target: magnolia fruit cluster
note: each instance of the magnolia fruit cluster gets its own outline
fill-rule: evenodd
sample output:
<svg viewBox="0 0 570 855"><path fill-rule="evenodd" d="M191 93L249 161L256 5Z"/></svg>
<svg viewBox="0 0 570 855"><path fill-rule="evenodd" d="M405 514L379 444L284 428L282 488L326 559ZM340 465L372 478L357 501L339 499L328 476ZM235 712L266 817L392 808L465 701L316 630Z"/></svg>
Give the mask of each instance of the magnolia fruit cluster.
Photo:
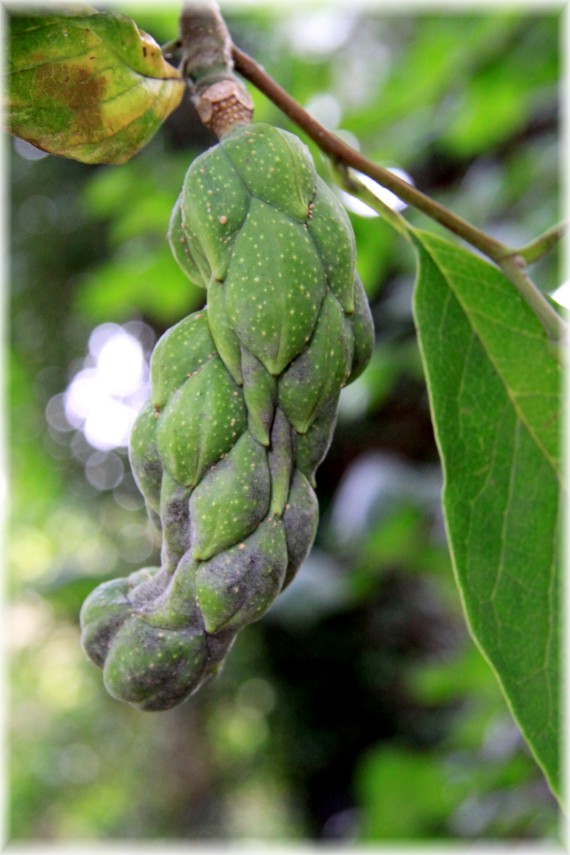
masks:
<svg viewBox="0 0 570 855"><path fill-rule="evenodd" d="M151 360L151 397L133 427L129 452L133 472L151 515L162 532L161 566L139 570L128 577L101 584L86 600L81 615L83 648L104 671L104 683L112 696L147 710L166 709L180 702L217 673L239 629L260 617L291 581L314 541L318 515L314 477L330 443L341 388L358 376L370 358L374 331L363 287L355 272L354 238L348 218L331 191L317 175L308 150L296 137L268 125L242 125L191 164L172 217L169 238L175 257L191 280L207 289L207 306L170 329L157 344Z"/></svg>

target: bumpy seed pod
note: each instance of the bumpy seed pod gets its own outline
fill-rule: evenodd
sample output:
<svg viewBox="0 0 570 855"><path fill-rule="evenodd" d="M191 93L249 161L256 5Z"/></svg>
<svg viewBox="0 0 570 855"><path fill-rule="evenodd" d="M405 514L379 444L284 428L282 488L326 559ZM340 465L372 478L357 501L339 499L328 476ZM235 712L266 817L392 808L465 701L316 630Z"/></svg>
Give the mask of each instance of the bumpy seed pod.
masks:
<svg viewBox="0 0 570 855"><path fill-rule="evenodd" d="M129 445L132 469L151 516L162 531L161 568L148 568L99 586L86 600L81 615L83 646L91 658L103 668L106 688L113 696L146 710L167 709L183 700L218 672L238 630L261 616L293 578L313 543L319 510L314 491L316 470L330 445L341 388L360 374L372 354L373 326L363 286L356 275L354 238L347 216L326 184L318 177L307 149L295 136L267 125L241 126L192 163L171 219L169 238L175 257L191 280L207 289L207 308L181 321L160 339L151 359L151 398L136 420Z"/></svg>

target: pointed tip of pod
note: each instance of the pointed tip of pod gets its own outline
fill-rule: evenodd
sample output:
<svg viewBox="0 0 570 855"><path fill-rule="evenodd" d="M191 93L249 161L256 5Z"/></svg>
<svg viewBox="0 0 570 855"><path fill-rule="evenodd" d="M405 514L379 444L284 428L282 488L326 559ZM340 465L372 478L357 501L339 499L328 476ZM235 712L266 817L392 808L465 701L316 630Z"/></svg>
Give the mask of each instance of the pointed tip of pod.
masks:
<svg viewBox="0 0 570 855"><path fill-rule="evenodd" d="M270 436L267 427L258 421L252 418L251 411L248 415L248 430L259 444L266 448L270 448Z"/></svg>

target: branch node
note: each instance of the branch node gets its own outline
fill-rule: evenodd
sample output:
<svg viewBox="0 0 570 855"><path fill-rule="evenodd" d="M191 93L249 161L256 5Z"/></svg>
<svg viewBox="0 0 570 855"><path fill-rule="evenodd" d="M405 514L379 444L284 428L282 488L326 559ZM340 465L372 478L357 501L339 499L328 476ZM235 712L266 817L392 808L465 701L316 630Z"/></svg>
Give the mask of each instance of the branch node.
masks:
<svg viewBox="0 0 570 855"><path fill-rule="evenodd" d="M524 273L527 269L527 262L525 258L516 251L503 256L502 263L507 262L511 265L516 267Z"/></svg>
<svg viewBox="0 0 570 855"><path fill-rule="evenodd" d="M230 79L225 79L207 86L202 92L196 94L193 99L199 116L204 125L214 132L219 137L224 136L239 124L250 123L253 115L253 102L247 91L237 81Z"/></svg>
<svg viewBox="0 0 570 855"><path fill-rule="evenodd" d="M250 123L253 115L253 102L243 83L234 75L230 34L215 2L201 3L190 3L185 6L180 17L180 38L183 48L182 73L189 79L191 99L203 124L220 138L231 132L236 125Z"/></svg>

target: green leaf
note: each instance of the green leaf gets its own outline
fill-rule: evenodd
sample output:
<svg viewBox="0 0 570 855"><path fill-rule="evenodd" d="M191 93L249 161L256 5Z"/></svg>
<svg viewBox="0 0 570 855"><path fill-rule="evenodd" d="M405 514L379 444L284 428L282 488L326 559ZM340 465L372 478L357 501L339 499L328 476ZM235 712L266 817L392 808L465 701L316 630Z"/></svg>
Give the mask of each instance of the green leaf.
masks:
<svg viewBox="0 0 570 855"><path fill-rule="evenodd" d="M163 59L159 46L128 17L114 12L97 12L89 6L81 6L68 13L42 14L31 12L11 15L9 26L9 60L6 77L7 95L4 108L3 127L13 134L48 152L89 163L123 163L139 151L151 138L165 119L181 102L185 85L178 71Z"/></svg>
<svg viewBox="0 0 570 855"><path fill-rule="evenodd" d="M561 471L559 431L560 369L542 326L526 302L498 269L468 252L430 233L415 232L420 265L415 297L415 316L430 398L433 420L444 471L444 511L455 572L472 634L495 671L513 713L554 791L559 791L559 598L557 525Z"/></svg>
<svg viewBox="0 0 570 855"><path fill-rule="evenodd" d="M170 249L164 240L160 244L144 235L142 240L132 239L123 252L95 267L79 282L76 294L75 311L95 322L105 322L111 318L118 322L125 320L141 313L161 325L172 324L185 314L204 305L204 292L184 277L173 258Z"/></svg>

